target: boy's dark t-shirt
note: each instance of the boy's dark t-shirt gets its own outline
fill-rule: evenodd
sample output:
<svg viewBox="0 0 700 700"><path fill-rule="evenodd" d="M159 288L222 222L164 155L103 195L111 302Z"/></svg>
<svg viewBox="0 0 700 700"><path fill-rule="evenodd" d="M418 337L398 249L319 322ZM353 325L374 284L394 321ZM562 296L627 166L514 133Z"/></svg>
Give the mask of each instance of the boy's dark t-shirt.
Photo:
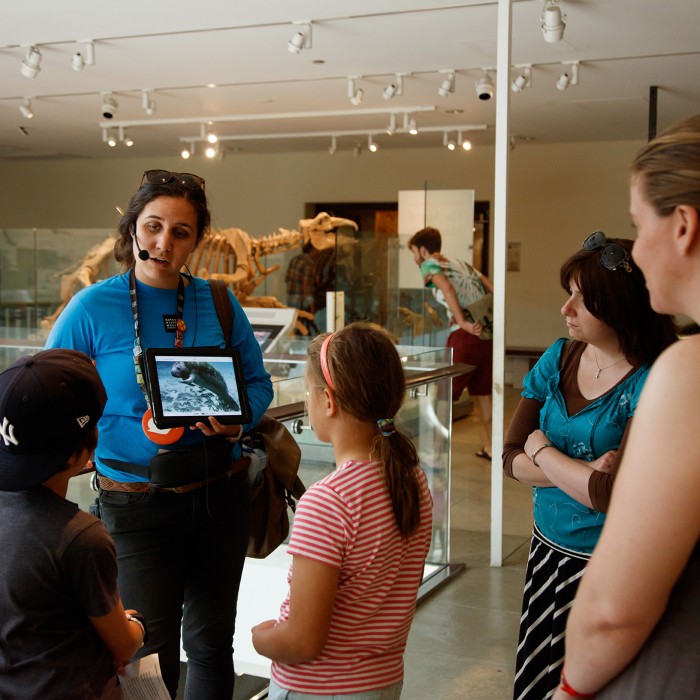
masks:
<svg viewBox="0 0 700 700"><path fill-rule="evenodd" d="M0 698L27 698L47 700L54 698L97 698L115 673L112 657L87 618L107 615L118 602L116 553L111 538L100 521L43 486L26 491L16 492L0 491Z"/></svg>

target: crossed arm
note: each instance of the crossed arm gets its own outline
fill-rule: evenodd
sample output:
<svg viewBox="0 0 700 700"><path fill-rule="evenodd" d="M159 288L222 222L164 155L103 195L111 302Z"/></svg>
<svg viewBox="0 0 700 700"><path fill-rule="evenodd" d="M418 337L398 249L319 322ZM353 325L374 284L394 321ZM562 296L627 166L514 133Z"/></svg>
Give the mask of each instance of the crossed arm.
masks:
<svg viewBox="0 0 700 700"><path fill-rule="evenodd" d="M542 404L534 399L522 398L517 407L507 433L504 449L504 463L511 457L509 475L521 482L540 487L556 486L573 498L588 507L599 510L599 504L591 502L590 483L594 471L610 473L615 469L617 462L616 451L610 451L590 463L572 458L553 447L549 447L539 450L536 457L537 465L533 463L531 456L537 449L550 442L546 434L539 429L539 415Z"/></svg>

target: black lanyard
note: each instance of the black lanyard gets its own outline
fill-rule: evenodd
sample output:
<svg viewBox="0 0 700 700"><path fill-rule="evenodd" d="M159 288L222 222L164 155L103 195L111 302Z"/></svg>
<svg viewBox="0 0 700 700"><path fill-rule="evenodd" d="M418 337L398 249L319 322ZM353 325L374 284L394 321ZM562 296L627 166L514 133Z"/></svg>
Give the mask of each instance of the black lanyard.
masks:
<svg viewBox="0 0 700 700"><path fill-rule="evenodd" d="M146 383L144 379L143 364L143 354L140 340L139 327L138 306L135 273L133 267L129 274L129 284L131 305L134 322L135 339L133 352L134 356L134 363L137 382L145 397L148 405L150 406L150 400ZM184 314L184 284L182 275L180 275L177 291L177 302L176 335L174 343L174 347L179 348L183 348L183 341L185 326L183 318Z"/></svg>

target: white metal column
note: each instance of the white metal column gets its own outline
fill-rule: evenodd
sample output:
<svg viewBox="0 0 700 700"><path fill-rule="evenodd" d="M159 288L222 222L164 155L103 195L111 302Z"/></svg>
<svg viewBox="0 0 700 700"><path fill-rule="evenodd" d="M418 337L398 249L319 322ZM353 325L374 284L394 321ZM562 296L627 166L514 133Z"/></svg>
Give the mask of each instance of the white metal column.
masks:
<svg viewBox="0 0 700 700"><path fill-rule="evenodd" d="M491 566L502 566L503 512L503 474L501 457L503 449L505 326L506 235L507 227L507 189L508 181L510 77L512 14L512 0L498 0L496 110L494 214L494 308L493 371L492 448L491 521Z"/></svg>

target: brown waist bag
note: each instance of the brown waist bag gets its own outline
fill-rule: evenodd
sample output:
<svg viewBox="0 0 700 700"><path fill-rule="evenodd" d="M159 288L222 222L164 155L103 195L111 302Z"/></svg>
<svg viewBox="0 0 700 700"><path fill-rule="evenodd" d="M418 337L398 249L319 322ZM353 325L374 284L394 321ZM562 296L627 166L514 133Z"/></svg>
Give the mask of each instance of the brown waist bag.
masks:
<svg viewBox="0 0 700 700"><path fill-rule="evenodd" d="M267 456L267 465L257 476L251 486L251 528L247 556L258 558L265 558L287 539L290 528L288 507L295 511L296 501L305 493L305 488L298 475L301 456L301 449L285 425L265 413L255 428L242 439L244 454L246 449L263 449Z"/></svg>

